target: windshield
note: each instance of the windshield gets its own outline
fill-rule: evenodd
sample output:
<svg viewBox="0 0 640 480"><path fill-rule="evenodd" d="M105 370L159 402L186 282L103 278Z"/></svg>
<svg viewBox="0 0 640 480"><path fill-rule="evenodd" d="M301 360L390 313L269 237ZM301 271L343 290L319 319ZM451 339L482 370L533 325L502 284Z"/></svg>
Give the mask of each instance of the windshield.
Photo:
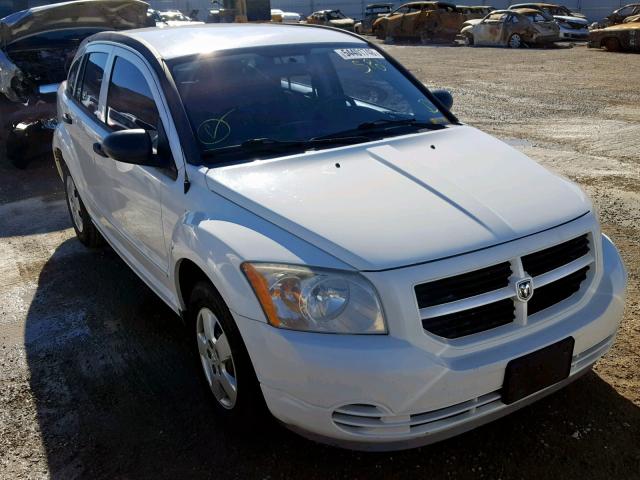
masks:
<svg viewBox="0 0 640 480"><path fill-rule="evenodd" d="M346 17L341 11L337 10L336 11L332 11L327 13L327 17L331 20L334 20L345 19Z"/></svg>
<svg viewBox="0 0 640 480"><path fill-rule="evenodd" d="M225 52L213 56L176 59L169 64L201 151L207 157L257 138L280 142L306 142L323 137L339 136L377 138L402 134L419 128L442 128L450 121L417 87L378 52L360 43L261 47Z"/></svg>

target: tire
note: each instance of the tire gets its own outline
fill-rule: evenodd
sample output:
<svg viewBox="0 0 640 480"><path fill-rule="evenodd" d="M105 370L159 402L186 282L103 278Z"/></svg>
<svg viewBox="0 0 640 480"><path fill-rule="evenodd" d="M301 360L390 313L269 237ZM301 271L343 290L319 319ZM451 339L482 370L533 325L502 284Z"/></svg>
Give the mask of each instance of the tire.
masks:
<svg viewBox="0 0 640 480"><path fill-rule="evenodd" d="M66 201L74 230L79 241L84 245L90 248L96 248L102 246L103 242L103 238L95 226L80 197L74 181L67 168L63 165L65 194Z"/></svg>
<svg viewBox="0 0 640 480"><path fill-rule="evenodd" d="M209 282L201 281L196 284L191 293L188 305L188 320L194 353L200 366L201 378L219 417L235 427L253 428L268 418L266 405L251 361L239 331L227 306Z"/></svg>
<svg viewBox="0 0 640 480"><path fill-rule="evenodd" d="M523 44L522 39L520 35L516 33L515 33L510 36L508 43L509 48L514 48L514 49L522 47Z"/></svg>
<svg viewBox="0 0 640 480"><path fill-rule="evenodd" d="M611 37L613 38L608 38L603 41L603 45L607 51L614 52L618 52L621 50L621 46L619 40L616 38Z"/></svg>
<svg viewBox="0 0 640 480"><path fill-rule="evenodd" d="M472 34L465 34L464 37L464 42L465 46L473 46L474 44L474 39Z"/></svg>

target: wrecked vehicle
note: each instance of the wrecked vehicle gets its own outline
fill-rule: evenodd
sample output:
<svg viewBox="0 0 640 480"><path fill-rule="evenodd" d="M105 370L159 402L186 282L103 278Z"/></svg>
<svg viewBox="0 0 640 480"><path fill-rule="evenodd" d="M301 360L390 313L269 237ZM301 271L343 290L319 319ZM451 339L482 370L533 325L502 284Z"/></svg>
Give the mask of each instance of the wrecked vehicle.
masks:
<svg viewBox="0 0 640 480"><path fill-rule="evenodd" d="M541 3L529 3L527 4L520 4L509 6L510 10L526 8L538 10L542 11L553 18L560 28L560 38L567 40L587 40L589 36L589 22L583 14L570 11L567 7L560 5Z"/></svg>
<svg viewBox="0 0 640 480"><path fill-rule="evenodd" d="M627 5L616 10L609 15L603 20L602 25L603 27L610 26L623 23L626 19L633 16L640 15L640 3L636 3Z"/></svg>
<svg viewBox="0 0 640 480"><path fill-rule="evenodd" d="M205 22L194 20L181 12L177 10L170 10L166 11L162 11L158 12L161 21L155 25L159 27L190 25L195 24L202 24Z"/></svg>
<svg viewBox="0 0 640 480"><path fill-rule="evenodd" d="M7 155L15 167L24 168L30 159L48 152L52 131L55 126L57 85L66 78L71 62L80 43L87 37L95 33L107 30L118 30L144 27L147 23L147 3L136 0L86 0L61 3L32 8L14 13L0 20L0 34L2 43L0 53L0 113L2 121L0 128L0 157Z"/></svg>
<svg viewBox="0 0 640 480"><path fill-rule="evenodd" d="M419 39L422 43L441 42L452 42L455 38L465 20L464 16L453 3L429 1L427 2L412 2L403 5L387 16L374 21L373 31L376 36L390 42L396 39Z"/></svg>
<svg viewBox="0 0 640 480"><path fill-rule="evenodd" d="M478 19L482 19L488 14L495 10L495 8L491 6L475 6L457 5L458 10L465 16L465 20Z"/></svg>
<svg viewBox="0 0 640 480"><path fill-rule="evenodd" d="M460 33L466 45L491 46L503 46L513 48L519 48L524 46L549 44L559 40L560 28L551 17L540 10L526 9L516 10L497 10L488 15L483 19L466 21Z"/></svg>
<svg viewBox="0 0 640 480"><path fill-rule="evenodd" d="M591 48L604 48L608 51L614 52L621 51L640 51L640 15L636 21L625 22L621 24L615 25L602 29L591 30L588 45Z"/></svg>
<svg viewBox="0 0 640 480"><path fill-rule="evenodd" d="M307 23L310 24L330 26L336 28L338 28L354 32L355 20L344 15L338 8L334 10L321 10L313 13L307 17Z"/></svg>
<svg viewBox="0 0 640 480"><path fill-rule="evenodd" d="M301 15L295 12L286 12L280 9L270 9L271 18L271 22L276 23L299 23L300 19L301 19Z"/></svg>
<svg viewBox="0 0 640 480"><path fill-rule="evenodd" d="M363 19L355 24L355 32L359 34L368 34L372 33L373 23L379 18L384 17L390 14L393 7L393 3L377 3L375 4L371 4L366 6Z"/></svg>

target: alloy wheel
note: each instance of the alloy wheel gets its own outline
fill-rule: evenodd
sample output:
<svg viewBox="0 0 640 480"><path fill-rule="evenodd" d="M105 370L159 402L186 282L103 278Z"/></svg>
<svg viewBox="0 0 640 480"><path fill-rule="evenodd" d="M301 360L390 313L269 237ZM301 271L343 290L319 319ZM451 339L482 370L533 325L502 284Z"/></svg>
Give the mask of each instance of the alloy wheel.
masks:
<svg viewBox="0 0 640 480"><path fill-rule="evenodd" d="M226 334L221 323L215 314L208 308L204 307L199 310L197 317L197 327L196 332L198 349L201 362L208 384L214 396L220 405L227 409L231 409L235 406L237 397L237 387L236 370L230 345Z"/></svg>

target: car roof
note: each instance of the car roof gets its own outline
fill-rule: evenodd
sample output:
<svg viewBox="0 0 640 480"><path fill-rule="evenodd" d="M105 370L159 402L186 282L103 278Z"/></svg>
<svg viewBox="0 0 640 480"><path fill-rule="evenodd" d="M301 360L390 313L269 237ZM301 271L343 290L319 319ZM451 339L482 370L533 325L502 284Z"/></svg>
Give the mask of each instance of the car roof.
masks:
<svg viewBox="0 0 640 480"><path fill-rule="evenodd" d="M350 43L368 45L365 41L354 35L335 29L324 27L289 24L230 24L200 24L161 28L148 28L123 31L111 34L112 38L130 38L143 44L161 58L167 60L184 56L209 53L217 51L250 47L296 44L331 43ZM99 41L105 36L99 34L91 38Z"/></svg>
<svg viewBox="0 0 640 480"><path fill-rule="evenodd" d="M526 8L526 6L547 7L552 8L556 8L561 7L561 5L545 3L523 3L519 4L515 4L510 6L509 9Z"/></svg>
<svg viewBox="0 0 640 480"><path fill-rule="evenodd" d="M530 8L514 8L508 11L519 13L522 14L538 14L542 13L539 10Z"/></svg>
<svg viewBox="0 0 640 480"><path fill-rule="evenodd" d="M369 4L364 8L388 7L391 7L395 4L391 3L372 3L374 4Z"/></svg>

